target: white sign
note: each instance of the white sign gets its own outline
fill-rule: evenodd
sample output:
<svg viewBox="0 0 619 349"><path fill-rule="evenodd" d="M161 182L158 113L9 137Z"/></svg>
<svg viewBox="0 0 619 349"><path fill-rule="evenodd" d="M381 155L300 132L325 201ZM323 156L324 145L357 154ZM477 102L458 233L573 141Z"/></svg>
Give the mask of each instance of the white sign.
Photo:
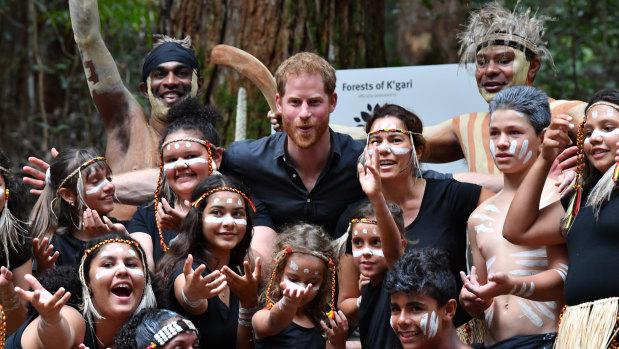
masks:
<svg viewBox="0 0 619 349"><path fill-rule="evenodd" d="M365 125L365 121L369 116L375 106L390 103L399 105L414 112L426 126L432 126L461 114L472 112L488 111L488 105L478 92L473 72L462 68L458 73L458 64L401 67L338 70L336 91L338 95L337 107L330 117L331 123L349 126ZM423 168L429 168L442 172L467 172L468 168L462 160L447 164L425 164Z"/></svg>

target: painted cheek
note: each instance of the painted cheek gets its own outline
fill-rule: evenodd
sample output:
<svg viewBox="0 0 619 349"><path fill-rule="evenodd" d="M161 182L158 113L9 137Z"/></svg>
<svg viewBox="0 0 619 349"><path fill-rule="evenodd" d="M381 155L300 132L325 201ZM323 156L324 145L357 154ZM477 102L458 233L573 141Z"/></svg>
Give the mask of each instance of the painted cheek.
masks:
<svg viewBox="0 0 619 349"><path fill-rule="evenodd" d="M525 85L527 81L527 77L530 66L530 63L526 60L526 56L522 51L510 48L515 54L515 56L512 67L513 73L512 79L507 86L516 86Z"/></svg>
<svg viewBox="0 0 619 349"><path fill-rule="evenodd" d="M516 151L517 143L517 141L516 140L512 140L510 143L510 147L508 151L510 154L514 155Z"/></svg>
<svg viewBox="0 0 619 349"><path fill-rule="evenodd" d="M206 159L198 157L199 158L195 158L183 160L177 160L173 162L167 163L163 166L163 168L164 172L170 170L175 170L177 167L182 166L190 167L191 165L198 164L207 164L208 162ZM176 143L175 142L174 146L178 146L180 144Z"/></svg>
<svg viewBox="0 0 619 349"><path fill-rule="evenodd" d="M496 152L495 145L493 141L494 140L490 140L489 142L489 146L491 154L494 160L495 158L496 160Z"/></svg>
<svg viewBox="0 0 619 349"><path fill-rule="evenodd" d="M104 181L100 181L100 183L96 186L86 191L86 194L90 195L99 192L101 189L103 187L109 183L112 183L107 179L102 180Z"/></svg>

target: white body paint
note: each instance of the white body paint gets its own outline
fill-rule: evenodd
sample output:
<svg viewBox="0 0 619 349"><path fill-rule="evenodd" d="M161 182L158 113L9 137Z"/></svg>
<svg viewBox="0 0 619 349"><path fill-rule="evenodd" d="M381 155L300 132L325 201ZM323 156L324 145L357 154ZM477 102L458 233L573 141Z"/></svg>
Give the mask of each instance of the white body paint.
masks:
<svg viewBox="0 0 619 349"><path fill-rule="evenodd" d="M367 229L365 228L362 230L363 234L367 234Z"/></svg>
<svg viewBox="0 0 619 349"><path fill-rule="evenodd" d="M353 235L356 236L358 235L358 231L356 230L355 229Z"/></svg>
<svg viewBox="0 0 619 349"><path fill-rule="evenodd" d="M224 217L218 217L209 216L205 217L204 222L208 223L221 224L225 222L231 221L235 223L237 225L247 225L247 223L246 219L233 219L228 216Z"/></svg>
<svg viewBox="0 0 619 349"><path fill-rule="evenodd" d="M483 221L489 220L490 221L495 221L495 219L485 214L482 214L476 213L471 215L471 218L477 218Z"/></svg>
<svg viewBox="0 0 619 349"><path fill-rule="evenodd" d="M377 229L375 228L373 228L372 231L374 235L377 235Z"/></svg>
<svg viewBox="0 0 619 349"><path fill-rule="evenodd" d="M513 155L515 154L517 145L517 141L516 140L512 140L510 143L510 148L508 150L509 153Z"/></svg>
<svg viewBox="0 0 619 349"><path fill-rule="evenodd" d="M104 180L100 181L100 183L96 186L86 191L86 194L94 194L100 191L102 187L112 182L107 179L106 177Z"/></svg>
<svg viewBox="0 0 619 349"><path fill-rule="evenodd" d="M496 261L496 256L494 256L490 258L486 261L486 269L488 274L492 274L491 269L492 264Z"/></svg>
<svg viewBox="0 0 619 349"><path fill-rule="evenodd" d="M114 275L119 269L124 268L131 274L139 276L144 277L144 272L141 270L137 268L130 268L121 263L121 264L108 269L105 269L95 274L95 279L98 280L108 275Z"/></svg>
<svg viewBox="0 0 619 349"><path fill-rule="evenodd" d="M474 227L476 232L476 233L483 232L494 232L494 230L485 226L484 224L481 224Z"/></svg>
<svg viewBox="0 0 619 349"><path fill-rule="evenodd" d="M525 317L527 317L531 323L537 327L541 327L543 325L543 321L533 310L529 305L525 302L521 300L518 300L518 303Z"/></svg>
<svg viewBox="0 0 619 349"><path fill-rule="evenodd" d="M490 328L492 323L494 312L494 307L491 306L487 312L486 311L485 318L487 327Z"/></svg>
<svg viewBox="0 0 619 349"><path fill-rule="evenodd" d="M290 268L295 271L298 271L299 268L297 264L293 261L291 261L290 264Z"/></svg>
<svg viewBox="0 0 619 349"><path fill-rule="evenodd" d="M521 149L518 155L518 159L522 159L526 152L527 152L528 146L528 139L525 139L522 144Z"/></svg>
<svg viewBox="0 0 619 349"><path fill-rule="evenodd" d="M434 311L432 311L430 318L430 319L427 337L429 338L433 338L436 334L438 330L438 324L439 320L438 317Z"/></svg>
<svg viewBox="0 0 619 349"><path fill-rule="evenodd" d="M555 320L556 316L555 315L552 311L548 309L546 304L541 302L539 302L531 301L532 304L545 316L552 320Z"/></svg>
<svg viewBox="0 0 619 349"><path fill-rule="evenodd" d="M176 143L175 142L174 147L175 149L179 149L180 148L180 144Z"/></svg>
<svg viewBox="0 0 619 349"><path fill-rule="evenodd" d="M421 319L420 322L420 328L423 334L425 335L427 334L427 330L428 314L426 313L424 314L423 314Z"/></svg>
<svg viewBox="0 0 619 349"><path fill-rule="evenodd" d="M182 160L178 160L164 164L163 169L164 171L173 170L180 166L184 166L188 167L194 164L197 164L202 163L207 164L208 162L206 159L197 157L199 158L186 159ZM176 142L175 146L179 144L177 143Z"/></svg>
<svg viewBox="0 0 619 349"><path fill-rule="evenodd" d="M619 135L619 128L617 128L612 131L608 132L601 131L597 129L593 131L591 135L589 137L585 138L584 143L590 143L590 138L599 137L604 138L607 136L615 135Z"/></svg>
<svg viewBox="0 0 619 349"><path fill-rule="evenodd" d="M515 269L517 270L512 270L508 273L512 275L523 276L530 276L538 274L546 270L542 269L538 270L528 269Z"/></svg>
<svg viewBox="0 0 619 349"><path fill-rule="evenodd" d="M489 143L489 147L491 154L494 160L496 157L496 151L495 146L493 140L490 140Z"/></svg>
<svg viewBox="0 0 619 349"><path fill-rule="evenodd" d="M598 112L597 110L593 110L591 114L592 118L597 118L598 116Z"/></svg>
<svg viewBox="0 0 619 349"><path fill-rule="evenodd" d="M216 204L220 202L220 199L219 198L215 198L213 202L215 204Z"/></svg>
<svg viewBox="0 0 619 349"><path fill-rule="evenodd" d="M486 205L484 208L485 210L497 213L499 213L501 212L496 206L491 204L492 205Z"/></svg>
<svg viewBox="0 0 619 349"><path fill-rule="evenodd" d="M232 204L233 202L232 198L228 198L226 201L226 204Z"/></svg>
<svg viewBox="0 0 619 349"><path fill-rule="evenodd" d="M359 250L353 250L352 253L353 257L360 257L364 254L376 255L382 257L384 257L384 253L383 253L382 249L375 249L367 248L366 246L366 248Z"/></svg>
<svg viewBox="0 0 619 349"><path fill-rule="evenodd" d="M523 251L521 252L510 254L510 256L517 257L530 257L543 258L547 258L547 254L546 249L537 249L535 250Z"/></svg>
<svg viewBox="0 0 619 349"><path fill-rule="evenodd" d="M304 274L309 274L309 272L310 272L308 268L306 268L303 270Z"/></svg>
<svg viewBox="0 0 619 349"><path fill-rule="evenodd" d="M532 151L529 151L526 156L523 162L523 164L525 164L531 159L532 155Z"/></svg>
<svg viewBox="0 0 619 349"><path fill-rule="evenodd" d="M539 260L517 260L516 263L520 265L532 267L538 266L543 267L547 267L548 265L548 261L543 259Z"/></svg>

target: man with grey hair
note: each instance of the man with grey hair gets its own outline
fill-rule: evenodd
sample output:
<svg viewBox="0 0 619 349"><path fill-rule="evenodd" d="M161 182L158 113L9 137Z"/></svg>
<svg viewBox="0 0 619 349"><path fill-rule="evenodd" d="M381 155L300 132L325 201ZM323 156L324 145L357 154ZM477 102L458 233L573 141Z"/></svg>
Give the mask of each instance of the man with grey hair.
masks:
<svg viewBox="0 0 619 349"><path fill-rule="evenodd" d="M552 348L561 307L563 283L567 272L567 253L564 245L546 246L519 246L512 244L502 236L503 225L508 209L517 189L539 154L546 127L550 124L550 112L547 95L531 86L514 86L501 91L490 101L489 148L497 168L503 173L504 189L480 205L471 215L468 222L468 236L473 258L473 266L469 275L461 273L464 284L460 297L464 308L475 317L485 319L487 330L484 342L487 348ZM540 208L559 199L552 179L547 179L540 202Z"/></svg>

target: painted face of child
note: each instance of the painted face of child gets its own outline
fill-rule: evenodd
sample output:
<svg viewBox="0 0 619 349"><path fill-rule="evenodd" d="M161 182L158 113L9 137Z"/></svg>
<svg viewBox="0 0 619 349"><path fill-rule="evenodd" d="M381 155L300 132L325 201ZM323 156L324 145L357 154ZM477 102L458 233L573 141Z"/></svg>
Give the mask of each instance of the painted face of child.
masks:
<svg viewBox="0 0 619 349"><path fill-rule="evenodd" d="M321 259L314 256L301 253L294 253L286 260L286 264L283 271L281 281L285 283L287 288L306 288L308 284L312 284L310 292L305 295L302 301L302 304L307 304L315 297L323 284L326 270L326 263Z"/></svg>
<svg viewBox="0 0 619 349"><path fill-rule="evenodd" d="M87 175L83 176L84 180L84 200L90 209L95 210L101 215L106 215L114 209L114 197L115 187L112 181L111 174L106 167L98 167Z"/></svg>
<svg viewBox="0 0 619 349"><path fill-rule="evenodd" d="M123 243L109 243L100 247L99 252L91 261L89 273L89 287L92 293L94 306L100 314L106 318L122 318L129 317L135 310L141 301L145 285L145 269L140 259L139 254L134 247Z"/></svg>
<svg viewBox="0 0 619 349"><path fill-rule="evenodd" d="M617 142L619 142L619 111L607 105L596 105L588 111L587 121L584 128L585 132L584 151L588 159L596 169L602 172L606 172L611 166L615 164L614 160L617 149Z"/></svg>
<svg viewBox="0 0 619 349"><path fill-rule="evenodd" d="M387 269L387 264L382 249L381 241L377 225L369 223L363 223L359 222L353 224L351 228L352 240L352 252L355 262L359 267L360 273L365 276L370 278L371 282L379 282Z"/></svg>
<svg viewBox="0 0 619 349"><path fill-rule="evenodd" d="M193 191L198 183L209 175L209 165L208 150L200 143L188 141L179 141L167 144L163 150L163 170L170 187L182 200L189 200ZM202 137L195 131L180 130L171 134L166 137L165 141L183 138L192 138L201 139Z"/></svg>
<svg viewBox="0 0 619 349"><path fill-rule="evenodd" d="M212 193L208 198L208 202L203 212L203 217L202 230L207 244L207 248L213 253L220 251L230 251L240 243L245 236L247 223L246 208L244 199L238 194L234 192L224 191Z"/></svg>
<svg viewBox="0 0 619 349"><path fill-rule="evenodd" d="M497 168L504 173L516 173L531 166L537 157L541 142L533 127L529 122L527 116L514 110L500 109L494 112L491 117L489 132L489 147L495 161Z"/></svg>
<svg viewBox="0 0 619 349"><path fill-rule="evenodd" d="M445 315L445 306L439 308L437 301L433 298L425 296L421 297L415 294L396 293L391 296L391 324L403 347L407 349L412 348L437 348L437 339L442 337L443 330L443 318Z"/></svg>

